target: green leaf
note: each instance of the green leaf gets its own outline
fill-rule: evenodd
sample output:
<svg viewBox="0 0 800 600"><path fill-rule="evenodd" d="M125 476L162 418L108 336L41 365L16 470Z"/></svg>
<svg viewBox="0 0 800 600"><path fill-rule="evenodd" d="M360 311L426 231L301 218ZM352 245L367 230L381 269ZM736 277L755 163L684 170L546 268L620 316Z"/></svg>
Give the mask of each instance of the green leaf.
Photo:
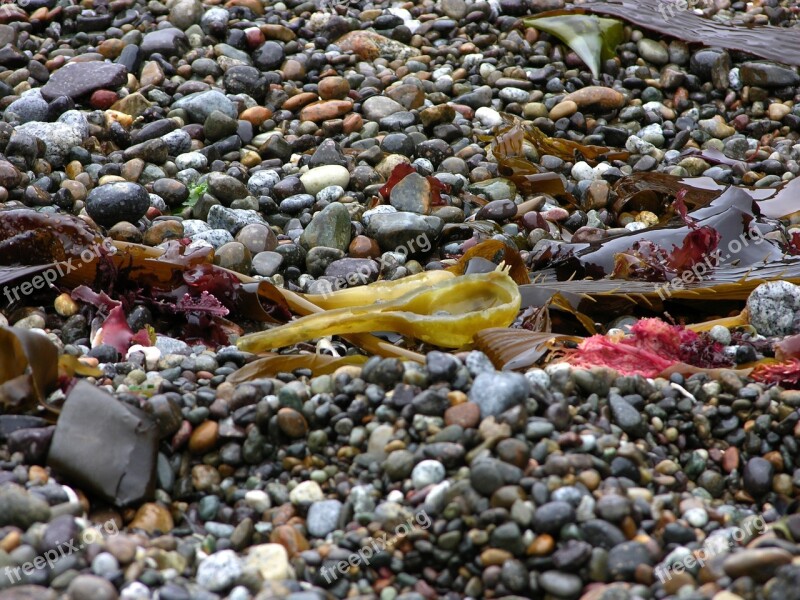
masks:
<svg viewBox="0 0 800 600"><path fill-rule="evenodd" d="M601 60L606 60L616 55L616 48L623 40L623 27L622 22L612 19L598 17L595 15L570 14L526 19L522 22L527 26L543 31L556 37L571 48L591 70L595 79L599 78Z"/></svg>
<svg viewBox="0 0 800 600"><path fill-rule="evenodd" d="M202 195L207 192L208 188L208 184L206 182L202 182L195 185L191 188L189 197L182 206L183 209L189 208L193 208Z"/></svg>

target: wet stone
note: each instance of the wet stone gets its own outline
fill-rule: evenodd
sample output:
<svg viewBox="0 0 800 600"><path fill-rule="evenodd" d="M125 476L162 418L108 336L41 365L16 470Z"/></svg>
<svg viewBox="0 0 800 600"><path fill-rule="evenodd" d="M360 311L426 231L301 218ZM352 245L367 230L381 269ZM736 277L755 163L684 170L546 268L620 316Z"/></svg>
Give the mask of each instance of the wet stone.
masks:
<svg viewBox="0 0 800 600"><path fill-rule="evenodd" d="M47 101L51 101L61 96L66 96L74 100L84 97L99 89L116 89L125 83L127 79L127 70L123 65L103 62L77 62L67 64L52 74L48 81L41 89L42 97Z"/></svg>
<svg viewBox="0 0 800 600"><path fill-rule="evenodd" d="M142 217L150 206L150 197L145 188L138 184L127 182L116 182L103 185L93 189L89 194L86 201L86 207L87 211L94 221L105 227L109 227L123 221L135 223Z"/></svg>
<svg viewBox="0 0 800 600"><path fill-rule="evenodd" d="M338 203L332 203L319 212L315 214L311 221L304 231L300 238L301 244L307 248L322 246L338 249L342 251L346 251L350 242L351 229L349 213L345 205Z"/></svg>

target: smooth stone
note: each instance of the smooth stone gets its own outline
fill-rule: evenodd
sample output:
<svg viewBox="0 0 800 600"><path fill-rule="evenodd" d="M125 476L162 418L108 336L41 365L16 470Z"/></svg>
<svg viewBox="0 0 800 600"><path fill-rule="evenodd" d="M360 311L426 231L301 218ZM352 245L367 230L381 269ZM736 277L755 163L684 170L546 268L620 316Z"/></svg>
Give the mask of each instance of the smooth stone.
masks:
<svg viewBox="0 0 800 600"><path fill-rule="evenodd" d="M140 50L144 58L148 58L152 55L157 53L167 57L180 55L185 53L189 47L189 42L185 33L176 27L171 28L157 29L148 33L144 36L140 45Z"/></svg>
<svg viewBox="0 0 800 600"><path fill-rule="evenodd" d="M291 570L288 554L286 549L283 545L276 543L267 543L253 546L249 548L246 562L246 566L255 568L265 581L281 581L289 578Z"/></svg>
<svg viewBox="0 0 800 600"><path fill-rule="evenodd" d="M120 64L95 61L89 62L69 62L52 74L47 82L41 89L42 97L49 102L61 96L66 96L74 100L87 96L99 89L114 89L126 84L128 73L126 67Z"/></svg>
<svg viewBox="0 0 800 600"><path fill-rule="evenodd" d="M328 186L338 185L346 190L350 180L350 175L347 169L343 166L330 164L313 168L299 177L304 186L307 194L315 195Z"/></svg>
<svg viewBox="0 0 800 600"><path fill-rule="evenodd" d="M233 550L223 550L210 555L201 561L197 569L197 583L204 588L210 591L217 592L223 591L231 587L242 576L242 561Z"/></svg>
<svg viewBox="0 0 800 600"><path fill-rule="evenodd" d="M344 252L348 249L351 237L351 228L350 215L345 205L337 202L327 205L321 212L316 213L300 237L300 244L308 249L320 246L335 248Z"/></svg>
<svg viewBox="0 0 800 600"><path fill-rule="evenodd" d="M332 499L315 502L309 509L306 524L309 534L315 537L322 538L336 529L341 513L343 505L339 500Z"/></svg>
<svg viewBox="0 0 800 600"><path fill-rule="evenodd" d="M219 91L213 90L208 90L191 94L180 99L172 105L173 109L185 109L195 123L204 123L207 118L215 111L219 111L232 119L236 119L238 115L236 108L232 101Z"/></svg>
<svg viewBox="0 0 800 600"><path fill-rule="evenodd" d="M529 393L529 385L527 379L522 374L514 373L495 372L497 373L481 373L475 379L469 393L469 399L480 407L482 417L497 416L509 409L525 402Z"/></svg>
<svg viewBox="0 0 800 600"><path fill-rule="evenodd" d="M392 213L377 213L370 216L367 231L368 236L376 240L383 251L390 251L404 246L409 247L410 243L416 244L413 248L424 247L431 248L438 237L444 224L440 218L432 216L423 216L407 212L394 212ZM416 241L421 237L427 240L426 244Z"/></svg>
<svg viewBox="0 0 800 600"><path fill-rule="evenodd" d="M89 194L86 200L86 210L90 217L101 226L109 227L123 221L135 223L144 216L150 205L150 197L145 188L139 184L128 182L114 182L95 187Z"/></svg>

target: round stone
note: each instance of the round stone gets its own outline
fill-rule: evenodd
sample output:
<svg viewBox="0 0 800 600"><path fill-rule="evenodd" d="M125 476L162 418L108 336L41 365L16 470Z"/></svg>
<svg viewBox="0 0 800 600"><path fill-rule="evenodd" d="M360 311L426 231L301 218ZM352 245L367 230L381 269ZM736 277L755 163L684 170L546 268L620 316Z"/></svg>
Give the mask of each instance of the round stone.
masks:
<svg viewBox="0 0 800 600"><path fill-rule="evenodd" d="M110 227L120 222L126 222L135 223L144 216L150 206L150 195L144 187L138 184L129 182L114 182L98 186L91 191L86 200L86 210L90 217L99 225L106 227Z"/></svg>

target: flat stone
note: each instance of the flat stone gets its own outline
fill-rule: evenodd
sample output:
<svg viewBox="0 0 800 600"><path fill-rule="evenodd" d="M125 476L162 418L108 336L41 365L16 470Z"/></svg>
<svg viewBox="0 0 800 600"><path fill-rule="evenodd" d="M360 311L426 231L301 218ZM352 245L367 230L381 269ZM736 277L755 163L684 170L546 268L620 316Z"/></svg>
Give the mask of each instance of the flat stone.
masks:
<svg viewBox="0 0 800 600"><path fill-rule="evenodd" d="M246 562L246 566L255 568L265 581L281 581L289 578L291 570L287 550L283 545L276 543L270 543L253 546L249 549Z"/></svg>
<svg viewBox="0 0 800 600"><path fill-rule="evenodd" d="M431 247L439 235L443 226L443 222L440 218L432 216L423 216L407 212L383 212L370 215L367 231L369 236L377 241L382 250L389 251L396 249L402 246L408 247L409 242L415 242L418 237L425 236L428 243L418 244L414 247Z"/></svg>
<svg viewBox="0 0 800 600"><path fill-rule="evenodd" d="M126 84L128 73L126 67L120 64L94 61L86 62L68 63L51 75L48 81L41 89L42 96L46 101L51 101L61 96L66 96L74 100L87 96L99 89L114 89Z"/></svg>
<svg viewBox="0 0 800 600"><path fill-rule="evenodd" d="M336 529L342 509L342 503L338 500L333 499L316 502L309 508L307 520L307 527L309 534L315 537L324 537Z"/></svg>
<svg viewBox="0 0 800 600"><path fill-rule="evenodd" d="M591 106L597 106L602 109L606 110L620 108L625 105L626 100L624 95L613 89L601 86L587 86L566 95L562 101L573 101L579 108L584 109Z"/></svg>
<svg viewBox="0 0 800 600"><path fill-rule="evenodd" d="M725 558L722 566L726 574L733 579L744 576L750 576L760 581L764 581L770 578L779 567L792 562L792 556L786 549L765 547L765 548L748 549L736 552Z"/></svg>
<svg viewBox="0 0 800 600"><path fill-rule="evenodd" d="M231 118L236 119L238 115L236 108L232 101L223 94L215 89L191 94L182 98L173 104L173 108L184 109L195 122L202 123L216 110Z"/></svg>
<svg viewBox="0 0 800 600"><path fill-rule="evenodd" d="M165 29L159 29L150 32L145 35L140 46L141 53L146 58L156 53L160 54L166 57L183 55L189 48L188 38L185 33L179 29L175 28L167 28Z"/></svg>
<svg viewBox="0 0 800 600"><path fill-rule="evenodd" d="M353 53L362 60L369 61L382 57L391 60L398 60L405 61L421 54L420 50L391 39L374 32L366 30L358 30L347 33L335 42L344 53Z"/></svg>
<svg viewBox="0 0 800 600"><path fill-rule="evenodd" d="M347 169L343 166L332 164L320 166L311 169L302 175L300 179L304 186L307 194L315 195L328 186L336 185L346 189L350 180L350 175Z"/></svg>

